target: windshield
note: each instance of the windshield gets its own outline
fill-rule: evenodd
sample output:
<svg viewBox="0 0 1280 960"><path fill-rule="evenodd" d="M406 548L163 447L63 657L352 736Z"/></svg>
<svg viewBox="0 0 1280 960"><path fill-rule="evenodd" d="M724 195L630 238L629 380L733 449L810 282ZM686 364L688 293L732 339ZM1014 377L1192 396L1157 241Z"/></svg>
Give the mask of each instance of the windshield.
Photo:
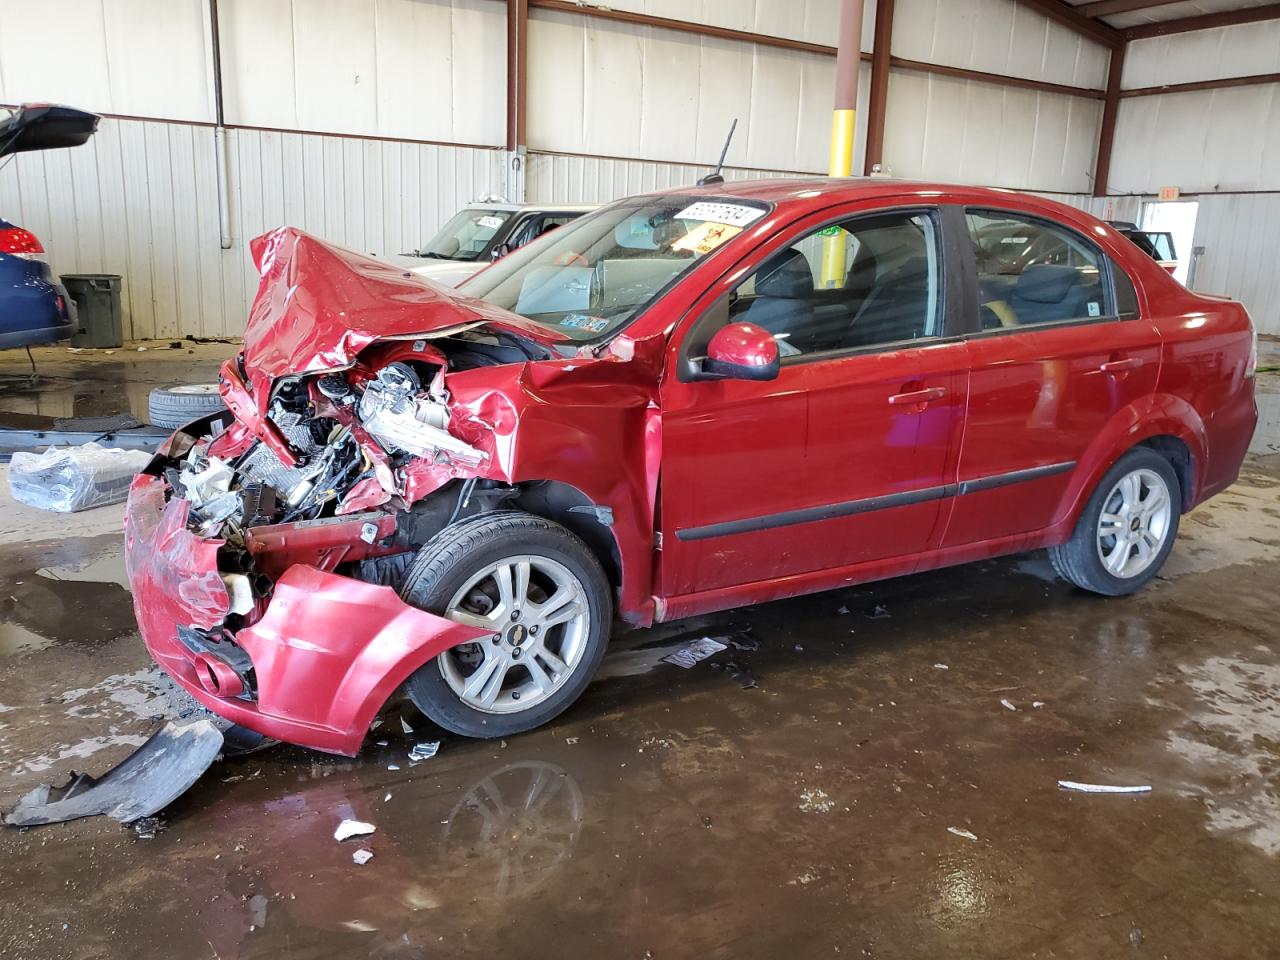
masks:
<svg viewBox="0 0 1280 960"><path fill-rule="evenodd" d="M554 329L576 341L600 340L622 328L672 282L768 211L766 204L737 200L703 199L683 195L635 198L589 214L504 257L462 285L461 291Z"/></svg>
<svg viewBox="0 0 1280 960"><path fill-rule="evenodd" d="M448 221L435 237L416 254L420 256L462 261L474 261L481 257L497 232L514 215L512 210L466 208Z"/></svg>

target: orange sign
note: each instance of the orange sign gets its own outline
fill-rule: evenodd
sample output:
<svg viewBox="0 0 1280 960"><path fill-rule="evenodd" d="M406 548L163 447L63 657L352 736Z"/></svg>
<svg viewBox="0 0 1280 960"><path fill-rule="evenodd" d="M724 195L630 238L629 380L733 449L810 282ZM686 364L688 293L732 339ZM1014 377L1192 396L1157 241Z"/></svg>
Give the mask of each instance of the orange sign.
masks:
<svg viewBox="0 0 1280 960"><path fill-rule="evenodd" d="M1164 201L1171 201L1179 199L1180 195L1180 189L1175 186L1166 186L1159 189L1159 200Z"/></svg>

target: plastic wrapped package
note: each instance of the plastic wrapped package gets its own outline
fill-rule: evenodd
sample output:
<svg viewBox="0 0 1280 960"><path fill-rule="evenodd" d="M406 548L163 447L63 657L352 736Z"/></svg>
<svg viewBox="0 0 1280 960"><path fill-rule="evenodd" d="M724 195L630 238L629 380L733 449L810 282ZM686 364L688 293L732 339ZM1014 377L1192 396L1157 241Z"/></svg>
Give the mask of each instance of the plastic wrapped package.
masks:
<svg viewBox="0 0 1280 960"><path fill-rule="evenodd" d="M76 512L125 500L133 477L151 460L152 454L145 451L108 448L92 442L78 446L54 446L39 454L21 452L13 453L8 473L11 492L15 500L33 507L60 512Z"/></svg>

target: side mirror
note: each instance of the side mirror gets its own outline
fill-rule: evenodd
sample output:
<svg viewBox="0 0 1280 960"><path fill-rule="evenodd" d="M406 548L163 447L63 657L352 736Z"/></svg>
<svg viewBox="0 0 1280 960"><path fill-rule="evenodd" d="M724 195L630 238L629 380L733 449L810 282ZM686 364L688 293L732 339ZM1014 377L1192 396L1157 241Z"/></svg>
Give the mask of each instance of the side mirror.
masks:
<svg viewBox="0 0 1280 960"><path fill-rule="evenodd" d="M714 378L765 381L777 379L780 369L780 356L777 344L771 334L760 326L747 322L738 322L725 325L713 335L708 345L707 356L702 365L702 373Z"/></svg>
<svg viewBox="0 0 1280 960"><path fill-rule="evenodd" d="M510 243L502 243L493 247L490 254L491 260L496 261L510 253L512 249Z"/></svg>

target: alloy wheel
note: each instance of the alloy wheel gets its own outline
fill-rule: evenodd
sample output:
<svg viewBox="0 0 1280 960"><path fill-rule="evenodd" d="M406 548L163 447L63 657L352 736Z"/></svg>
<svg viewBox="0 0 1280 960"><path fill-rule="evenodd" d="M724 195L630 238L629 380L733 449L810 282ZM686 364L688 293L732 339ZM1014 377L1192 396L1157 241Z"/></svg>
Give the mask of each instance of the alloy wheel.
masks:
<svg viewBox="0 0 1280 960"><path fill-rule="evenodd" d="M1147 569L1159 555L1169 533L1173 507L1168 486L1163 478L1152 470L1143 468L1131 471L1120 478L1106 498L1099 516L1096 541L1098 553L1104 568L1112 576L1122 579L1135 577Z"/></svg>
<svg viewBox="0 0 1280 960"><path fill-rule="evenodd" d="M478 711L498 714L519 712L540 704L560 688L584 658L590 626L590 611L583 585L566 566L545 556L518 555L490 563L467 580L451 599L444 614L450 620L489 631L486 638L445 651L437 659L444 680L464 703Z"/></svg>

